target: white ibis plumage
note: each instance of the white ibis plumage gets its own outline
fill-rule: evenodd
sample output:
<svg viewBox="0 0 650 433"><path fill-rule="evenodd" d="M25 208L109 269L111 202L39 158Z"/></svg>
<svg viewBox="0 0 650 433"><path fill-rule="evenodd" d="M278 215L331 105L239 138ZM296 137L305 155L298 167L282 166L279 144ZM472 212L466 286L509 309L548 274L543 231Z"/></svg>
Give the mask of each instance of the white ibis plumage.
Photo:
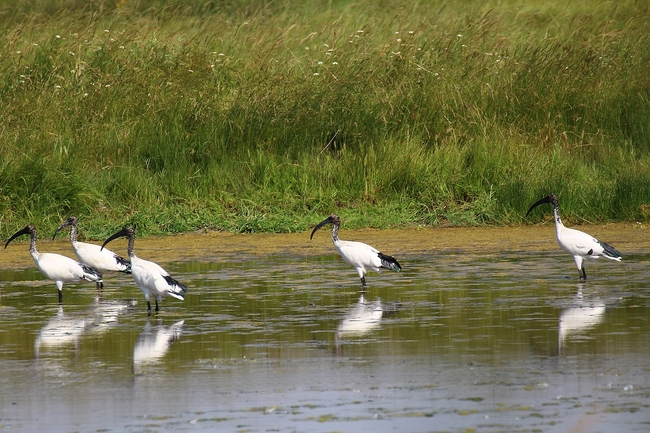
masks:
<svg viewBox="0 0 650 433"><path fill-rule="evenodd" d="M77 257L80 262L102 273L106 271L113 271L126 273L130 273L131 266L129 261L107 249L102 249L100 245L93 244L77 241L78 225L78 220L75 216L71 216L58 227L54 233L53 241L59 231L66 227L70 226L70 241ZM97 290L103 289L103 280L97 281Z"/></svg>
<svg viewBox="0 0 650 433"><path fill-rule="evenodd" d="M151 313L151 308L150 299L153 298L155 302L155 311L158 312L159 308L158 302L164 297L170 296L184 301L184 296L187 291L187 287L174 279L161 267L156 263L138 258L134 252L134 244L135 236L133 227L126 227L109 237L102 246L102 249L108 243L113 240L120 237L128 237L128 245L127 249L131 266L131 273L136 284L142 291L147 301L148 312Z"/></svg>
<svg viewBox="0 0 650 433"><path fill-rule="evenodd" d="M355 268L361 280L363 291L366 287L365 275L368 270L373 270L379 273L383 269L398 271L402 269L400 264L393 257L383 254L376 249L364 243L352 241L339 240L338 231L340 227L340 219L338 215L332 214L326 219L319 223L313 230L310 237L311 240L315 232L328 223L333 225L331 237L337 251L343 260Z"/></svg>
<svg viewBox="0 0 650 433"><path fill-rule="evenodd" d="M562 222L560 217L558 200L555 194L551 194L534 203L529 209L526 216L536 207L541 204L550 203L553 207L557 242L562 249L573 256L580 275L580 280L586 280L587 276L584 266L584 259L597 259L601 256L611 260L620 261L622 258L621 254L613 247L605 243L600 241L588 234L581 231L565 227Z"/></svg>
<svg viewBox="0 0 650 433"><path fill-rule="evenodd" d="M62 301L62 290L64 282L75 282L83 280L96 282L101 280L101 274L92 268L63 255L52 253L39 253L36 249L36 244L37 232L35 227L30 224L10 237L5 245L5 249L11 241L19 236L29 234L30 236L30 253L37 267L43 275L49 279L54 281L58 290L58 299L60 304Z"/></svg>

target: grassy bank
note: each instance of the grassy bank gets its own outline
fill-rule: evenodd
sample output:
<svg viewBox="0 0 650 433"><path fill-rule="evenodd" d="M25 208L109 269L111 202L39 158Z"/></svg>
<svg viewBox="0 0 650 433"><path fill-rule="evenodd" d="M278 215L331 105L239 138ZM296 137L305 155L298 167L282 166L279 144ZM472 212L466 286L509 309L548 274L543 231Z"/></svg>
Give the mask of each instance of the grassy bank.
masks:
<svg viewBox="0 0 650 433"><path fill-rule="evenodd" d="M266 2L255 1L162 3L153 1L81 2L11 1L0 9L0 31L5 42L0 48L0 233L4 237L31 221L48 233L68 214L78 215L85 235L97 238L126 223L137 224L141 234L187 231L205 227L242 232L305 230L333 211L341 213L345 227L433 224L472 225L521 223L529 204L552 191L558 194L566 222L646 221L650 215L650 11L642 2L549 1L538 7L515 1L427 2L406 7L398 1Z"/></svg>

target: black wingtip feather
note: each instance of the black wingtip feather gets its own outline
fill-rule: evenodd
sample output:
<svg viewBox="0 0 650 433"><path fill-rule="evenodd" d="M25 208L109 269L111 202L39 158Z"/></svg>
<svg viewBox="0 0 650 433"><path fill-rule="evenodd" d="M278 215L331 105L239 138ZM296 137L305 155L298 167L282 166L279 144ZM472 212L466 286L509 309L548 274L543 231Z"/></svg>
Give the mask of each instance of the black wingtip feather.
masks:
<svg viewBox="0 0 650 433"><path fill-rule="evenodd" d="M601 246L602 246L604 251L604 255L611 258L618 259L622 258L622 255L613 247L603 242L599 242Z"/></svg>
<svg viewBox="0 0 650 433"><path fill-rule="evenodd" d="M131 265L130 261L120 256L115 255L114 257L116 261L119 265L125 266L125 269L119 272L127 273L131 273Z"/></svg>
<svg viewBox="0 0 650 433"><path fill-rule="evenodd" d="M91 267L81 263L80 264L85 273L92 275L100 279L102 278L102 273L101 273L94 268Z"/></svg>
<svg viewBox="0 0 650 433"><path fill-rule="evenodd" d="M401 266L397 261L396 259L391 256L386 255L378 252L378 256L380 259L383 267L390 270L397 271L401 271L402 267Z"/></svg>
<svg viewBox="0 0 650 433"><path fill-rule="evenodd" d="M169 285L170 285L171 289L175 294L180 296L184 296L187 291L188 290L186 286L174 279L170 276L164 276L164 278Z"/></svg>

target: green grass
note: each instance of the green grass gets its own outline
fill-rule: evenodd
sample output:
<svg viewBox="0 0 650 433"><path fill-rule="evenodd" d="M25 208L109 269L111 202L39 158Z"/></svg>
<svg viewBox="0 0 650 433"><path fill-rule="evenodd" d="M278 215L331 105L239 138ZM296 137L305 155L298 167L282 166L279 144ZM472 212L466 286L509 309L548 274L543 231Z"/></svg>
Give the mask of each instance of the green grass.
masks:
<svg viewBox="0 0 650 433"><path fill-rule="evenodd" d="M177 232L207 228L244 232L304 231L330 213L341 213L345 227L371 226L516 224L539 220L542 211L525 221L524 214L532 202L553 191L559 196L565 222L646 221L650 216L650 14L644 2L547 1L541 7L518 1L425 2L407 6L397 1L266 2L256 1L206 2L106 1L11 1L0 9L0 99L0 233L4 238L31 221L47 233L72 213L80 218L82 234L99 238L125 223L136 224L141 234Z"/></svg>

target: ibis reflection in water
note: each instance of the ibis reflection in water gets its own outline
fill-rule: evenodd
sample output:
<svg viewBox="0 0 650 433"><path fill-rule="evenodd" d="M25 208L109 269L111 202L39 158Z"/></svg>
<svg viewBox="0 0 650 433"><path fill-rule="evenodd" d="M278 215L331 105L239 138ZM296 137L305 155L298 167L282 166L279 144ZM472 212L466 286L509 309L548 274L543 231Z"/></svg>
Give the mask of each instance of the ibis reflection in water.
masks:
<svg viewBox="0 0 650 433"><path fill-rule="evenodd" d="M343 340L362 337L379 328L383 318L398 311L400 305L392 303L384 304L379 297L373 301L368 301L364 293L362 293L357 302L351 307L347 309L336 330L335 335L336 352L339 357L342 353Z"/></svg>
<svg viewBox="0 0 650 433"><path fill-rule="evenodd" d="M151 313L151 306L150 299L153 298L155 302L155 312L159 311L159 302L164 297L170 296L184 301L184 296L187 291L187 287L174 279L161 267L156 263L138 258L134 252L134 245L135 235L132 227L126 227L108 238L101 247L103 249L106 244L120 237L128 237L128 245L127 250L131 265L131 273L137 286L141 289L146 299L148 312Z"/></svg>
<svg viewBox="0 0 650 433"><path fill-rule="evenodd" d="M597 259L601 256L611 260L620 261L622 257L620 253L613 247L581 231L565 227L560 219L558 198L554 194L550 194L534 203L529 209L526 216L528 216L533 209L541 204L550 203L553 207L557 242L562 249L573 256L580 275L580 280L586 280L587 276L584 266L584 259Z"/></svg>
<svg viewBox="0 0 650 433"><path fill-rule="evenodd" d="M362 294L356 304L348 310L339 324L336 331L339 338L347 336L357 336L365 334L378 327L383 316L383 309L381 299L379 298L372 302L368 302L364 294Z"/></svg>
<svg viewBox="0 0 650 433"><path fill-rule="evenodd" d="M10 237L5 246L5 250L13 239L26 234L30 234L30 253L37 267L44 276L49 279L54 281L58 290L58 299L61 304L63 300L62 290L64 282L75 282L83 280L94 282L101 281L101 274L92 268L63 255L52 253L39 253L36 249L36 244L37 232L35 227L30 224Z"/></svg>
<svg viewBox="0 0 650 433"><path fill-rule="evenodd" d="M131 304L126 302L112 301L104 301L96 298L92 305L83 311L67 315L64 311L63 306L59 305L56 316L49 320L40 330L34 344L35 357L39 358L43 349L56 350L73 345L77 353L80 348L80 340L83 335L90 333L96 334L105 332L117 324L118 317L127 311Z"/></svg>
<svg viewBox="0 0 650 433"><path fill-rule="evenodd" d="M58 348L70 345L74 345L75 351L79 351L79 340L87 325L87 318L78 316L67 316L64 312L63 307L59 305L56 316L48 321L40 330L34 344L35 357L39 359L42 347Z"/></svg>
<svg viewBox="0 0 650 433"><path fill-rule="evenodd" d="M339 240L338 233L341 222L338 215L332 214L326 219L320 222L313 230L310 237L311 240L315 232L327 224L332 224L332 240L337 251L344 261L355 268L362 283L363 290L367 288L365 276L368 270L373 270L379 273L383 269L398 271L402 269L400 264L393 257L383 254L376 249L364 243L352 241Z"/></svg>
<svg viewBox="0 0 650 433"><path fill-rule="evenodd" d="M148 364L155 363L161 360L168 351L172 343L180 338L184 325L184 320L181 320L169 326L164 326L161 319L157 319L155 324L151 325L149 317L145 326L138 338L135 344L133 354L133 373L139 373L139 367Z"/></svg>
<svg viewBox="0 0 650 433"><path fill-rule="evenodd" d="M603 321L606 309L605 303L597 296L586 298L583 294L583 285L581 284L575 297L569 307L562 310L559 317L558 336L558 349L559 355L563 354L567 338L573 335L577 335L582 334L593 328Z"/></svg>
<svg viewBox="0 0 650 433"><path fill-rule="evenodd" d="M131 266L129 261L107 249L103 249L98 245L77 241L78 227L78 220L75 216L71 216L58 227L55 231L52 238L54 240L58 232L66 227L70 226L70 242L79 261L84 264L91 267L100 273L110 271L129 273ZM103 281L101 278L97 283L97 290L103 289Z"/></svg>

